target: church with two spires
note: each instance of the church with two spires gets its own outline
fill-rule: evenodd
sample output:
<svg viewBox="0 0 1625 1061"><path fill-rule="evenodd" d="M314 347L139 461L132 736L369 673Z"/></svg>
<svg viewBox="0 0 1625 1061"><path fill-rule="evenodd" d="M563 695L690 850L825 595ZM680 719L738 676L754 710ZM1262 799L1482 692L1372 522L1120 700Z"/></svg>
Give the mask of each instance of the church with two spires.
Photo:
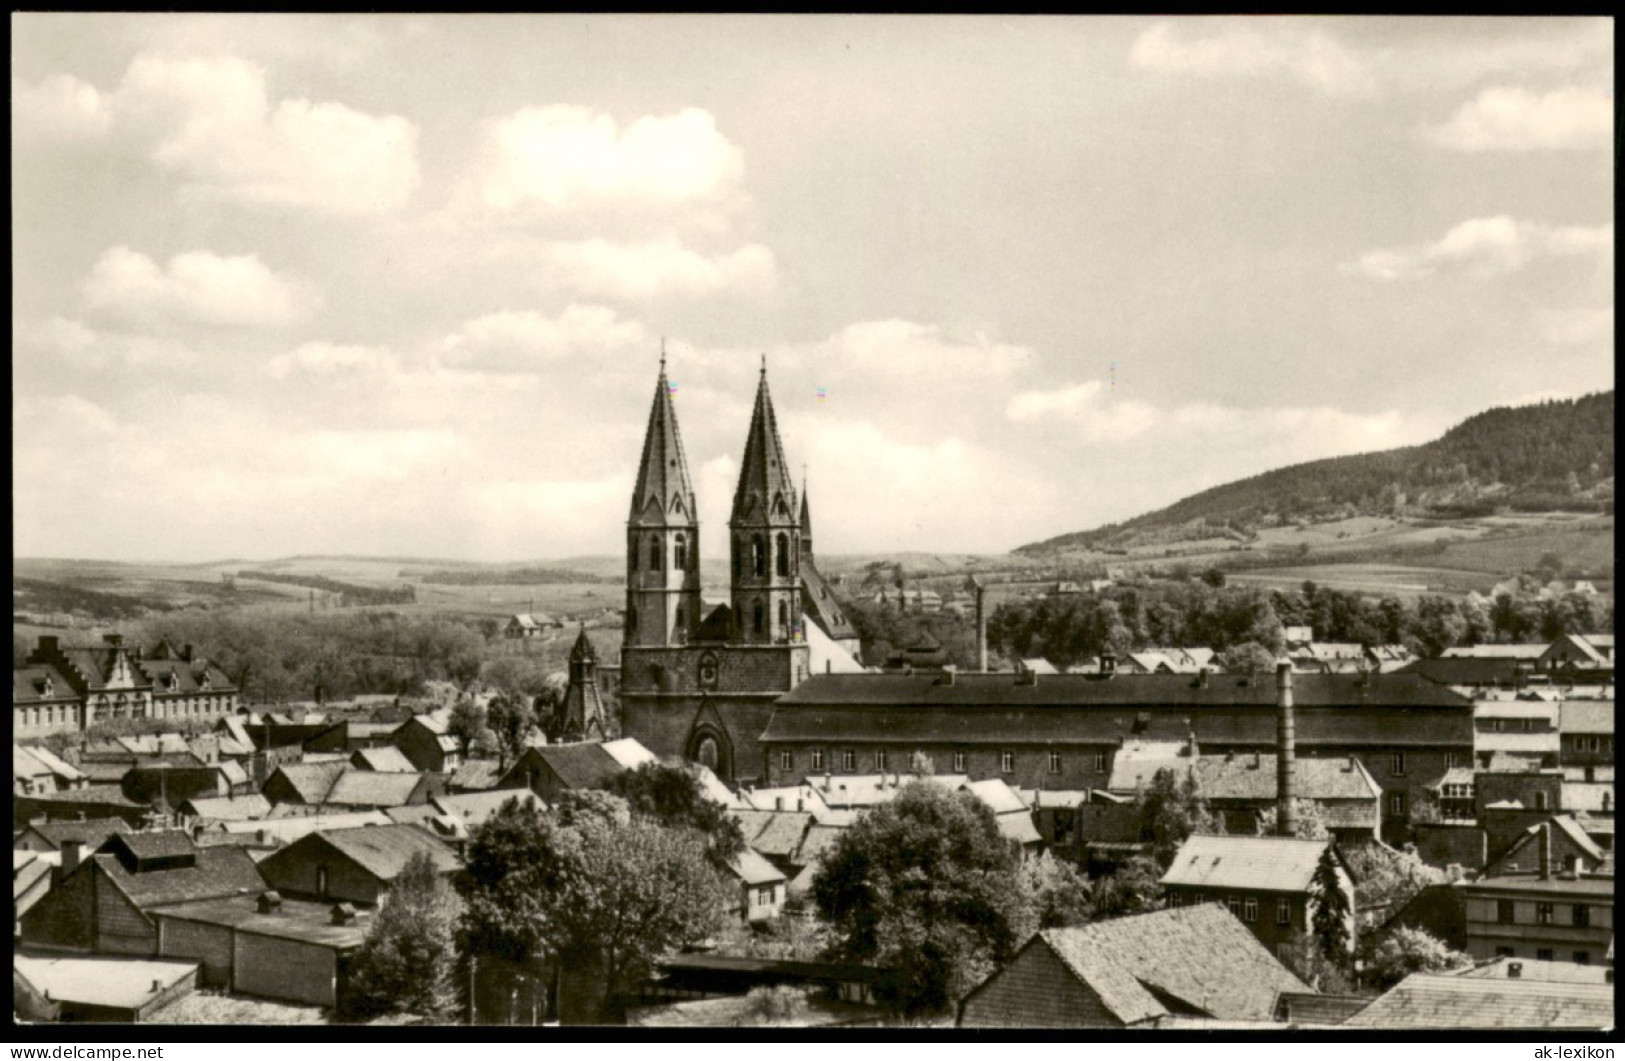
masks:
<svg viewBox="0 0 1625 1061"><path fill-rule="evenodd" d="M662 357L626 530L627 594L620 676L622 731L660 756L677 755L705 764L726 780L757 778L767 774L757 740L767 726L775 701L817 671L856 669L857 637L814 563L809 508L804 490L798 497L778 429L763 364L728 525L729 591L727 602L707 606L702 597L698 507Z"/></svg>

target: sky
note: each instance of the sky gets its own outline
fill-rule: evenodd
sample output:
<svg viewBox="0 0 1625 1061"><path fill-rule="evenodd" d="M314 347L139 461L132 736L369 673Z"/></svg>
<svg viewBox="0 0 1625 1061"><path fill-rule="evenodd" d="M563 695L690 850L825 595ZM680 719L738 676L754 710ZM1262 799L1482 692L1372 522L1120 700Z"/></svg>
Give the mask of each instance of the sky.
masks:
<svg viewBox="0 0 1625 1061"><path fill-rule="evenodd" d="M1297 462L1425 442L1482 409L1613 388L1613 26L1606 19L723 16L384 16L12 13L14 555L184 562L331 553L504 561L618 553L663 344L702 518L702 554L723 555L727 517L763 355L788 458L806 471L819 553L996 552L1137 515L1209 487Z"/></svg>

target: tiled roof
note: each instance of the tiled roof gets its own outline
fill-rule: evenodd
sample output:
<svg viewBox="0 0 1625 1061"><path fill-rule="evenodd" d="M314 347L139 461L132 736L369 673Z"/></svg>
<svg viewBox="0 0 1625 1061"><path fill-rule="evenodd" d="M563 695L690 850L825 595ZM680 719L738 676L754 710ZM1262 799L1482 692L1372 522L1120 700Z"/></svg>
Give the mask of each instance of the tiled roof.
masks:
<svg viewBox="0 0 1625 1061"><path fill-rule="evenodd" d="M977 781L968 781L962 787L990 808L997 815L1004 815L1014 813L1027 814L1028 810L1027 806L1010 786L999 777Z"/></svg>
<svg viewBox="0 0 1625 1061"><path fill-rule="evenodd" d="M1537 660L1550 646L1543 644L1492 644L1472 646L1455 646L1447 648L1441 653L1441 658L1452 659L1459 658Z"/></svg>
<svg viewBox="0 0 1625 1061"><path fill-rule="evenodd" d="M62 672L50 664L33 664L13 669L13 705L27 703L53 703L63 701L76 701L80 698ZM48 683L51 693L50 697L44 694Z"/></svg>
<svg viewBox="0 0 1625 1061"><path fill-rule="evenodd" d="M371 915L360 910L356 919L335 925L332 916L333 903L283 898L273 912L260 913L258 895L244 895L230 898L198 901L165 907L156 912L156 916L198 923L225 926L256 935L312 943L342 951L354 950L363 943L372 923Z"/></svg>
<svg viewBox="0 0 1625 1061"><path fill-rule="evenodd" d="M786 881L785 875L754 850L748 847L729 862L729 869L747 885L758 885Z"/></svg>
<svg viewBox="0 0 1625 1061"><path fill-rule="evenodd" d="M1468 893L1513 896L1527 894L1536 894L1561 898L1571 896L1575 898L1612 896L1614 892L1614 880L1595 876L1567 880L1555 877L1546 879L1530 876L1506 876L1490 878L1483 878L1461 885Z"/></svg>
<svg viewBox="0 0 1625 1061"><path fill-rule="evenodd" d="M433 805L459 818L470 828L481 825L511 799L518 799L521 804L545 810L547 805L533 793L525 789L491 790L477 792L437 796L431 801Z"/></svg>
<svg viewBox="0 0 1625 1061"><path fill-rule="evenodd" d="M1475 658L1416 659L1399 668L1395 674L1417 674L1442 685L1451 686L1472 686L1506 684L1514 682L1520 673L1525 673L1516 660Z"/></svg>
<svg viewBox="0 0 1625 1061"><path fill-rule="evenodd" d="M996 824L1001 834L1007 839L1024 846L1043 844L1043 838L1032 821L1030 812L1025 809L1017 812L996 814Z"/></svg>
<svg viewBox="0 0 1625 1061"><path fill-rule="evenodd" d="M121 818L102 818L83 821L47 821L34 823L25 830L34 833L58 850L64 842L75 841L83 843L92 850L99 848L108 838L117 833L128 832L130 828Z"/></svg>
<svg viewBox="0 0 1625 1061"><path fill-rule="evenodd" d="M605 787L609 780L625 768L598 743L585 742L572 744L552 745L529 748L503 779L504 784L523 779L525 761L533 756L544 761L567 789L589 789Z"/></svg>
<svg viewBox="0 0 1625 1061"><path fill-rule="evenodd" d="M257 836L263 834L267 843L291 843L314 832L329 830L391 824L391 820L380 810L334 814L219 822L214 828L225 834Z"/></svg>
<svg viewBox="0 0 1625 1061"><path fill-rule="evenodd" d="M1278 992L1306 992L1308 987L1282 966L1241 922L1218 904L1202 904L1101 921L1079 927L1043 930L1041 939L1078 977L1090 986L1119 1020L1131 1024L1170 1012L1157 996L1172 997L1210 1017L1228 1020L1269 1020Z"/></svg>
<svg viewBox="0 0 1625 1061"><path fill-rule="evenodd" d="M1297 1025L1324 1026L1340 1024L1350 1016L1369 1005L1372 999L1368 996L1354 995L1331 995L1315 993L1282 992L1277 999L1274 1012L1275 1020Z"/></svg>
<svg viewBox="0 0 1625 1061"><path fill-rule="evenodd" d="M330 805L368 807L383 807L400 806L409 802L426 775L418 773L388 773L353 769L341 773L322 802Z"/></svg>
<svg viewBox="0 0 1625 1061"><path fill-rule="evenodd" d="M350 762L360 770L380 772L413 773L415 768L400 749L391 746L372 748L364 748L356 751L351 758Z"/></svg>
<svg viewBox="0 0 1625 1061"><path fill-rule="evenodd" d="M242 718L238 716L229 716L221 719L217 722L215 729L227 735L240 746L251 750L255 747ZM221 754L225 754L223 745Z"/></svg>
<svg viewBox="0 0 1625 1061"><path fill-rule="evenodd" d="M193 962L87 956L14 954L14 973L38 992L57 1002L133 1011L147 1005L155 997L153 986L158 983L165 992L178 983L197 976L199 963Z"/></svg>
<svg viewBox="0 0 1625 1061"><path fill-rule="evenodd" d="M1563 733L1614 734L1614 706L1612 702L1596 701L1568 700L1563 702L1560 709L1559 728Z"/></svg>
<svg viewBox="0 0 1625 1061"><path fill-rule="evenodd" d="M1558 983L1519 979L1494 979L1415 973L1346 1021L1343 1027L1469 1029L1600 1029L1614 1026L1613 985Z"/></svg>
<svg viewBox="0 0 1625 1061"><path fill-rule="evenodd" d="M1193 835L1179 849L1161 882L1164 886L1173 885L1206 888L1227 888L1297 893L1307 891L1328 841L1297 840L1291 838Z"/></svg>
<svg viewBox="0 0 1625 1061"><path fill-rule="evenodd" d="M764 855L787 858L793 855L814 820L811 813L790 811L729 810L729 815L739 821L747 845Z"/></svg>
<svg viewBox="0 0 1625 1061"><path fill-rule="evenodd" d="M483 759L469 759L461 762L448 778L448 788L463 790L483 790L495 788L502 775L501 763L495 760Z"/></svg>
<svg viewBox="0 0 1625 1061"><path fill-rule="evenodd" d="M256 894L267 887L254 862L242 849L234 847L203 847L196 850L194 864L178 868L131 872L112 854L95 855L94 861L137 907L142 909L174 903L240 894Z"/></svg>
<svg viewBox="0 0 1625 1061"><path fill-rule="evenodd" d="M1272 754L1243 754L1232 756L1200 756L1197 765L1197 779L1201 791L1208 799L1275 799L1277 795L1277 757ZM1318 800L1380 800L1381 788L1357 758L1299 758L1295 760L1297 796Z"/></svg>
<svg viewBox="0 0 1625 1061"><path fill-rule="evenodd" d="M862 809L892 801L903 787L916 779L911 775L893 772L881 774L835 774L830 776L828 787L824 787L823 774L807 777L807 783L815 787L819 796L829 808ZM924 776L918 779L951 792L962 788L969 779L965 774L938 774Z"/></svg>
<svg viewBox="0 0 1625 1061"><path fill-rule="evenodd" d="M195 854L196 846L185 831L172 829L151 832L143 831L118 833L108 839L99 850L103 853L114 853L126 852L133 857L130 861L143 862L156 859L165 859Z"/></svg>
<svg viewBox="0 0 1625 1061"><path fill-rule="evenodd" d="M120 786L116 784L93 784L84 788L67 790L58 792L44 792L16 798L25 799L33 803L45 802L54 803L95 805L130 808L145 806L134 802L125 797Z"/></svg>
<svg viewBox="0 0 1625 1061"><path fill-rule="evenodd" d="M810 866L819 861L845 831L845 827L815 823L809 828L790 858L792 865Z"/></svg>
<svg viewBox="0 0 1625 1061"><path fill-rule="evenodd" d="M1616 808L1613 782L1577 782L1563 781L1561 788L1562 807L1571 812L1613 812Z"/></svg>
<svg viewBox="0 0 1625 1061"><path fill-rule="evenodd" d="M625 769L635 769L645 764L658 762L658 758L635 738L622 738L603 742L601 746L603 752Z"/></svg>
<svg viewBox="0 0 1625 1061"><path fill-rule="evenodd" d="M349 764L341 760L333 762L286 764L278 767L272 776L281 775L290 783L304 803L322 803L340 777L350 770Z"/></svg>
<svg viewBox="0 0 1625 1061"><path fill-rule="evenodd" d="M12 747L13 777L25 777L54 776L70 782L82 779L84 775L80 770L64 761L44 747L36 746L23 746L14 743Z"/></svg>
<svg viewBox="0 0 1625 1061"><path fill-rule="evenodd" d="M232 797L207 797L191 799L182 803L179 809L185 811L190 807L190 812L198 818L219 821L240 821L261 818L270 813L271 803L263 796L256 793Z"/></svg>
<svg viewBox="0 0 1625 1061"><path fill-rule="evenodd" d="M315 835L341 853L349 857L370 874L384 882L393 881L415 853L427 854L438 870L451 872L458 868L458 861L450 848L416 825L391 824L364 827L323 831Z"/></svg>
<svg viewBox="0 0 1625 1061"><path fill-rule="evenodd" d="M414 716L409 722L414 722L422 726L437 737L446 735L450 720L450 712L447 708L428 713Z"/></svg>
<svg viewBox="0 0 1625 1061"><path fill-rule="evenodd" d="M1580 983L1607 984L1610 970L1601 965L1585 965L1564 961L1545 961L1523 958L1499 957L1453 974L1459 977L1481 979L1509 979L1508 966L1515 963L1519 966L1517 979L1556 983Z"/></svg>
<svg viewBox="0 0 1625 1061"><path fill-rule="evenodd" d="M868 674L860 675L814 675L779 700L780 704L978 705L1141 706L1209 707L1223 705L1276 706L1275 679L1220 674L1210 677L1205 687L1187 675L1140 675L1106 676L1073 674L1042 676L1032 685L1019 684L1011 674L959 674L951 684L945 684L934 674ZM1394 706L1464 706L1466 699L1418 676L1395 673L1363 681L1356 675L1296 675L1292 686L1298 707L1379 705Z"/></svg>

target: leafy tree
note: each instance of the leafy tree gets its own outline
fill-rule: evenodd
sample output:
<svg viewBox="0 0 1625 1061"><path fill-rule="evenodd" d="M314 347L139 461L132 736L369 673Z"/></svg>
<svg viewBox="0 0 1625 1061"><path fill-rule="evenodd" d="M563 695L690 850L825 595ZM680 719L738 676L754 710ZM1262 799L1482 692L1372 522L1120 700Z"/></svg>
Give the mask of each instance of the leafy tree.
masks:
<svg viewBox="0 0 1625 1061"><path fill-rule="evenodd" d="M387 1014L411 1015L427 1023L447 1023L455 1017L456 930L462 907L455 892L426 854L418 853L409 860L391 888L389 899L379 910L363 944L352 961L348 991L340 1006L347 1020L364 1020Z"/></svg>
<svg viewBox="0 0 1625 1061"><path fill-rule="evenodd" d="M1165 868L1149 855L1136 855L1115 871L1092 882L1093 918L1097 920L1154 911L1162 908L1165 902L1160 884Z"/></svg>
<svg viewBox="0 0 1625 1061"><path fill-rule="evenodd" d="M891 802L872 810L844 832L826 857L811 889L815 904L831 924L838 958L890 967L897 973L880 1000L895 1012L910 1017L945 1012L966 989L1013 955L1030 920L1020 885L1015 854L1000 833L992 811L966 792L950 793L931 783L912 781Z"/></svg>
<svg viewBox="0 0 1625 1061"><path fill-rule="evenodd" d="M1472 959L1464 953L1455 950L1422 928L1400 927L1387 935L1371 949L1371 955L1367 965L1367 977L1372 986L1385 991L1414 972L1447 972L1472 965Z"/></svg>
<svg viewBox="0 0 1625 1061"><path fill-rule="evenodd" d="M469 697L461 697L453 707L448 721L447 732L458 740L463 754L467 755L470 748L483 732L487 732L486 710Z"/></svg>
<svg viewBox="0 0 1625 1061"><path fill-rule="evenodd" d="M1321 857L1310 883L1310 894L1316 904L1310 926L1313 935L1323 954L1329 962L1340 967L1347 966L1352 941L1350 929L1352 914L1348 896L1340 884L1338 866L1333 848L1329 844Z"/></svg>
<svg viewBox="0 0 1625 1061"><path fill-rule="evenodd" d="M791 1026L806 1023L808 1008L808 991L787 984L753 987L746 996L746 1008L739 1021L740 1026Z"/></svg>
<svg viewBox="0 0 1625 1061"><path fill-rule="evenodd" d="M1354 985L1345 965L1329 960L1313 935L1295 929L1278 948L1277 953L1282 963L1305 983L1324 993L1346 994L1353 993Z"/></svg>
<svg viewBox="0 0 1625 1061"><path fill-rule="evenodd" d="M910 755L909 773L915 777L929 777L935 775L935 765L933 759L923 751L915 751Z"/></svg>
<svg viewBox="0 0 1625 1061"><path fill-rule="evenodd" d="M535 712L526 698L500 695L491 700L486 711L487 722L496 739L500 753L499 757L504 769L522 753L525 740L536 726L537 720Z"/></svg>
<svg viewBox="0 0 1625 1061"><path fill-rule="evenodd" d="M1193 834L1222 834L1222 821L1210 811L1193 773L1187 771L1182 778L1167 768L1157 770L1150 783L1137 795L1141 840L1151 844L1151 855L1164 871L1170 865L1180 846Z"/></svg>
<svg viewBox="0 0 1625 1061"><path fill-rule="evenodd" d="M1096 912L1089 882L1070 864L1056 859L1046 853L1039 858L1028 860L1020 865L1020 880L1037 929L1063 927L1087 923Z"/></svg>
<svg viewBox="0 0 1625 1061"><path fill-rule="evenodd" d="M1297 838L1317 840L1330 838L1320 805L1317 801L1297 796L1294 801L1296 828L1294 834ZM1277 836L1279 810L1277 803L1272 803L1258 812L1258 836Z"/></svg>
<svg viewBox="0 0 1625 1061"><path fill-rule="evenodd" d="M1210 567L1201 574L1202 581L1213 588L1221 588L1226 585L1227 579L1225 572L1217 567Z"/></svg>
<svg viewBox="0 0 1625 1061"><path fill-rule="evenodd" d="M1275 665L1275 657L1267 648L1255 641L1246 641L1231 646L1220 654L1220 663L1228 673L1253 676L1273 673Z"/></svg>
<svg viewBox="0 0 1625 1061"><path fill-rule="evenodd" d="M1359 927L1362 931L1369 928L1408 901L1425 887L1447 881L1445 872L1424 862L1414 854L1393 849L1377 842L1340 848L1340 852L1355 884L1357 910L1361 911Z"/></svg>
<svg viewBox="0 0 1625 1061"><path fill-rule="evenodd" d="M623 799L595 791L578 799L569 793L552 816L534 814L511 800L471 837L463 889L469 907L464 921L472 949L520 960L533 956L548 956L589 984L590 1012L563 1017L614 1023L621 998L648 972L658 955L713 935L736 896L706 856L704 840L691 829L665 827L632 812Z"/></svg>
<svg viewBox="0 0 1625 1061"><path fill-rule="evenodd" d="M618 773L610 782L609 791L625 799L632 813L666 826L691 829L707 838L707 849L715 861L722 865L743 852L745 841L738 821L727 813L725 808L705 793L696 774L681 764L645 763L634 770Z"/></svg>

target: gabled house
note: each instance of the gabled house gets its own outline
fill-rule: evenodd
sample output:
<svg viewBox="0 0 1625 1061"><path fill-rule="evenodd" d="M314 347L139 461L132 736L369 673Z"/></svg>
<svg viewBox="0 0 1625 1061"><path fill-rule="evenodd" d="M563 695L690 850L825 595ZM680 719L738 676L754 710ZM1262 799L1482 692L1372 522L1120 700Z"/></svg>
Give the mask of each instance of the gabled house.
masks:
<svg viewBox="0 0 1625 1061"><path fill-rule="evenodd" d="M384 899L390 886L414 854L427 854L441 873L449 875L458 869L458 859L449 847L416 825L390 824L313 832L266 857L258 864L266 882L283 895L378 906Z"/></svg>
<svg viewBox="0 0 1625 1061"><path fill-rule="evenodd" d="M427 773L392 773L350 769L340 774L322 802L326 806L347 809L373 809L426 804L431 797L444 791L446 775Z"/></svg>
<svg viewBox="0 0 1625 1061"><path fill-rule="evenodd" d="M1580 826L1572 816L1560 815L1530 826L1487 866L1484 873L1487 878L1540 873L1593 874L1603 861L1606 854Z"/></svg>
<svg viewBox="0 0 1625 1061"><path fill-rule="evenodd" d="M1537 668L1551 672L1587 672L1612 674L1614 664L1614 634L1564 634L1547 647L1537 660Z"/></svg>
<svg viewBox="0 0 1625 1061"><path fill-rule="evenodd" d="M654 756L635 740L629 738L605 743L587 742L528 747L496 784L499 789L528 788L551 805L566 790L604 789L613 777L644 762L656 761Z"/></svg>
<svg viewBox="0 0 1625 1061"><path fill-rule="evenodd" d="M343 761L333 762L288 764L277 767L267 779L261 793L274 804L322 804L340 777L349 771L349 764Z"/></svg>
<svg viewBox="0 0 1625 1061"><path fill-rule="evenodd" d="M1148 1027L1169 1016L1180 1016L1229 1021L1270 1021L1278 993L1310 990L1279 962L1246 927L1219 905L1209 903L1106 920L1078 927L1041 930L1003 967L968 993L959 1005L959 1027L1020 1027L1095 1028Z"/></svg>
<svg viewBox="0 0 1625 1061"><path fill-rule="evenodd" d="M18 745L14 743L12 747L13 777L13 792L18 795L28 795L36 793L66 791L87 786L90 782L83 772L66 762L44 747Z"/></svg>
<svg viewBox="0 0 1625 1061"><path fill-rule="evenodd" d="M349 763L358 770L391 773L416 773L416 768L397 747L389 746L381 747L356 749L349 757Z"/></svg>
<svg viewBox="0 0 1625 1061"><path fill-rule="evenodd" d="M442 709L428 714L416 715L395 730L393 738L394 744L418 771L442 773L454 771L462 760L459 740L449 734L450 709Z"/></svg>
<svg viewBox="0 0 1625 1061"><path fill-rule="evenodd" d="M1312 882L1324 853L1333 853L1339 885L1345 894L1350 915L1349 934L1353 939L1354 884L1330 840L1304 840L1282 837L1193 835L1183 843L1160 882L1172 907L1219 902L1268 947L1275 949L1290 942L1294 933L1309 933L1317 903Z"/></svg>
<svg viewBox="0 0 1625 1061"><path fill-rule="evenodd" d="M1614 988L1612 984L1565 983L1515 978L1485 978L1416 972L1342 1023L1341 1027L1354 1029L1505 1030L1599 1030L1614 1027Z"/></svg>
<svg viewBox="0 0 1625 1061"><path fill-rule="evenodd" d="M779 917L787 896L787 876L764 857L747 846L741 853L730 860L727 867L739 885L739 909L742 919L748 923L770 920Z"/></svg>
<svg viewBox="0 0 1625 1061"><path fill-rule="evenodd" d="M263 891L264 882L250 856L233 847L201 848L182 831L119 833L106 840L92 856L81 858L77 844L64 845L60 873L50 892L22 917L23 942L64 949L133 955L157 954L157 930L151 910L176 903Z"/></svg>

